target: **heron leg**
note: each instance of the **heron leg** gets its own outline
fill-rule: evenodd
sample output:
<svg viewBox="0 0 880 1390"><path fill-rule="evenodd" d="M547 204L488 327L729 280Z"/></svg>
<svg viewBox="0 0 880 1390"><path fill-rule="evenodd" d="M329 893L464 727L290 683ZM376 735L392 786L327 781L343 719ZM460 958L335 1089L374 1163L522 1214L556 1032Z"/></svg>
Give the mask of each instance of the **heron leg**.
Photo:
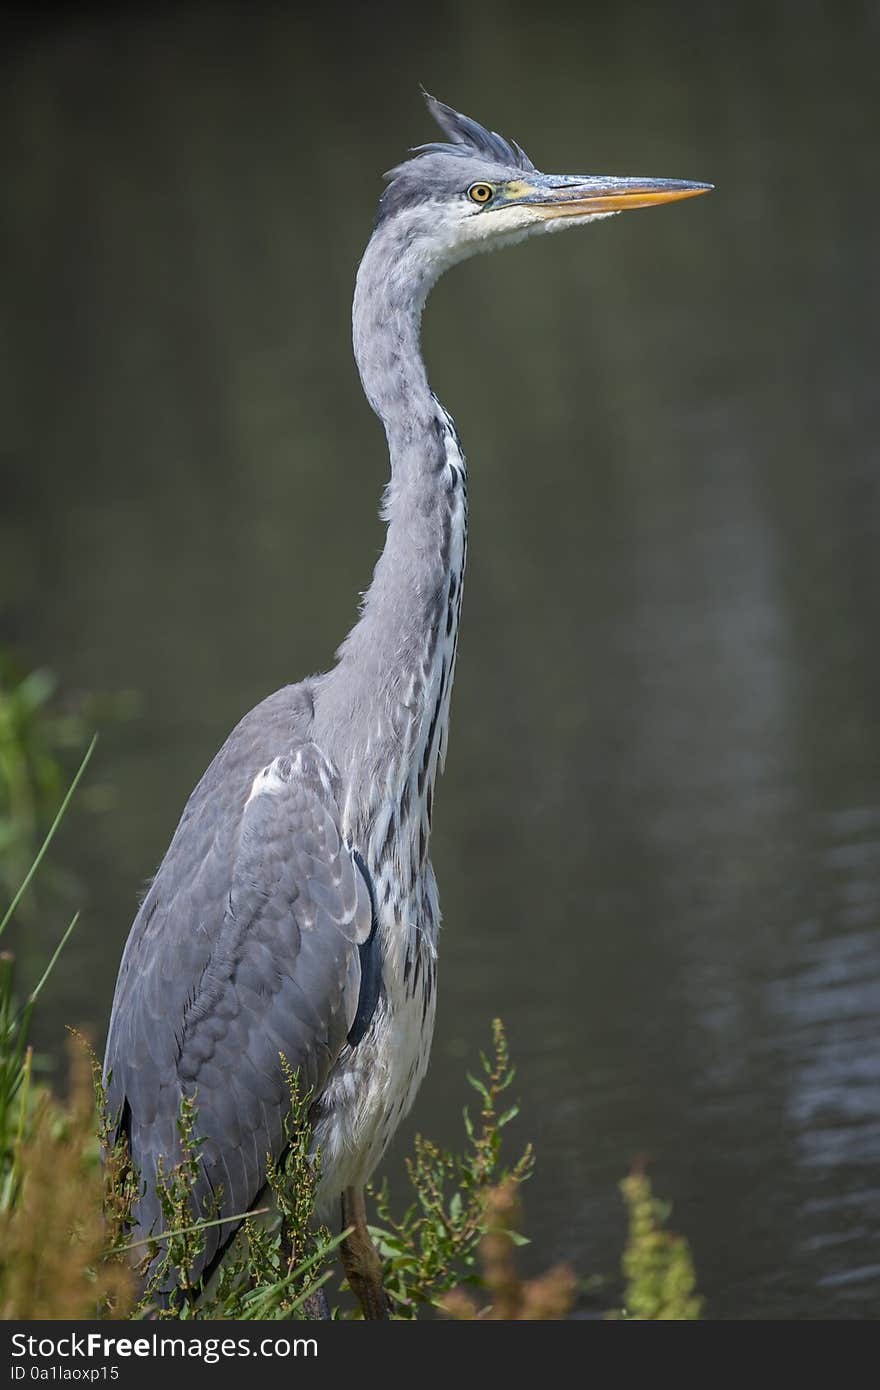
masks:
<svg viewBox="0 0 880 1390"><path fill-rule="evenodd" d="M344 1270L350 1287L360 1303L365 1320L387 1319L389 1315L389 1301L384 1289L381 1260L368 1232L363 1187L345 1188L342 1198L342 1226L354 1228L341 1245L341 1256Z"/></svg>

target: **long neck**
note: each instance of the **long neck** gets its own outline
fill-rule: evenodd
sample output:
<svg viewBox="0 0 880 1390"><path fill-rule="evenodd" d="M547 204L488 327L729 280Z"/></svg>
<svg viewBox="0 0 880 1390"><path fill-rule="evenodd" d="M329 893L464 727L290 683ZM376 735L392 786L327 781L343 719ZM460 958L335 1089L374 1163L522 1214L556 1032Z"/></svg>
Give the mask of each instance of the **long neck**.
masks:
<svg viewBox="0 0 880 1390"><path fill-rule="evenodd" d="M435 773L445 751L450 691L453 679L466 545L467 508L464 460L451 419L430 391L420 350L419 323L429 283L410 262L406 253L379 230L370 242L359 270L353 310L354 348L365 394L386 429L392 471L382 511L388 525L385 545L362 605L361 617L338 651L338 664L328 677L322 701L347 789L345 821L352 834L367 833L374 862L392 845L412 839L399 870L414 876L426 858Z"/></svg>

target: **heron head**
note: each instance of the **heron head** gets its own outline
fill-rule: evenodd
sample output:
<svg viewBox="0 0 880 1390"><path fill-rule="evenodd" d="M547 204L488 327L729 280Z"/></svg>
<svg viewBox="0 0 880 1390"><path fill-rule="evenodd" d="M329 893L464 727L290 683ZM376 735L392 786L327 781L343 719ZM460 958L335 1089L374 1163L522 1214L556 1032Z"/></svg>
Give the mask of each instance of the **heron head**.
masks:
<svg viewBox="0 0 880 1390"><path fill-rule="evenodd" d="M450 265L478 251L509 244L533 235L588 223L627 210L692 197L712 189L709 184L649 178L546 174L539 172L521 148L425 93L428 109L448 139L414 148L411 158L387 173L388 185L378 206L377 231L397 234L410 262L418 258L432 280Z"/></svg>

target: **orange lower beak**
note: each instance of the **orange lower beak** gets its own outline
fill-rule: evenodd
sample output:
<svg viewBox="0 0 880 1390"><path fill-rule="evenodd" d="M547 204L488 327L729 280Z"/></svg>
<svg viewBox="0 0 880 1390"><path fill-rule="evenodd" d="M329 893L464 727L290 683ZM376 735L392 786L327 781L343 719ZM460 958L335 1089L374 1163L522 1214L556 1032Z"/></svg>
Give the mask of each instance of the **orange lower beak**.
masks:
<svg viewBox="0 0 880 1390"><path fill-rule="evenodd" d="M541 183L536 185L532 180L527 194L511 201L534 207L548 219L583 216L647 207L694 197L712 190L711 184L669 180L591 177L586 178L542 176Z"/></svg>

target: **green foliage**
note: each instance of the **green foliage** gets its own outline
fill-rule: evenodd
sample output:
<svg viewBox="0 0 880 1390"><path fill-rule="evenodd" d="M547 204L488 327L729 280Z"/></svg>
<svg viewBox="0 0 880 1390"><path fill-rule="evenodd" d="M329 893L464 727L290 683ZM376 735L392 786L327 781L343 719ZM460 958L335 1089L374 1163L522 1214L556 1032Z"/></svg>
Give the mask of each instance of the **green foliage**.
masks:
<svg viewBox="0 0 880 1390"><path fill-rule="evenodd" d="M130 1303L129 1271L102 1258L106 1237L101 1211L102 1177L97 1159L92 1098L82 1071L72 1066L69 1101L61 1103L33 1083L32 1051L27 1040L36 1003L78 919L75 915L35 985L20 1003L17 995L14 958L10 952L0 952L0 1318L89 1318L100 1308L107 1315L123 1315ZM45 855L95 746L93 740L38 852L0 921L0 936L5 931Z"/></svg>
<svg viewBox="0 0 880 1390"><path fill-rule="evenodd" d="M475 1282L476 1251L490 1224L491 1189L509 1181L519 1184L529 1177L535 1160L529 1144L511 1167L501 1165L502 1130L519 1113L515 1103L501 1109L501 1100L515 1079L502 1022L495 1020L492 1026L493 1049L491 1059L481 1054L481 1075L467 1077L482 1102L477 1123L464 1111L466 1146L460 1155L444 1151L422 1136L416 1137L414 1157L407 1160L407 1171L416 1198L399 1221L392 1215L387 1182L375 1196L380 1224L369 1229L386 1264L385 1285L398 1318L414 1319L421 1305L442 1306L443 1296L463 1281ZM526 1243L524 1238L511 1230L509 1237L516 1244Z"/></svg>
<svg viewBox="0 0 880 1390"><path fill-rule="evenodd" d="M159 1173L157 1183L164 1228L153 1240L127 1243L126 1224L136 1183L125 1158L112 1146L113 1122L105 1119L103 1127L108 1185L106 1204L115 1236L112 1253L137 1259L147 1284L133 1314L190 1319L288 1319L306 1316L306 1304L333 1275L329 1262L342 1239L313 1222L316 1189L320 1178L320 1154L314 1153L308 1116L312 1096L301 1094L296 1075L282 1059L292 1103L285 1123L286 1149L282 1163L268 1162L269 1205L261 1211L233 1218L243 1222L215 1279L202 1289L188 1275L204 1246L205 1232L217 1219L215 1209L196 1214L194 1194L200 1161L195 1108L185 1100L178 1121L181 1158L175 1166ZM441 1308L444 1295L464 1278L479 1283L475 1270L477 1246L496 1220L494 1194L498 1183L518 1185L532 1172L533 1156L529 1145L511 1168L501 1166L501 1130L517 1115L517 1106L499 1103L514 1081L504 1030L497 1020L493 1025L493 1055L481 1058L481 1076L469 1078L482 1103L477 1123L465 1112L466 1148L459 1156L442 1151L419 1135L408 1170L416 1199L400 1221L393 1217L386 1188L377 1197L381 1227L370 1228L386 1264L386 1286L397 1318L412 1319L426 1303ZM157 1295L170 1285L175 1286L169 1301ZM508 1239L522 1245L524 1238L507 1229ZM100 1074L95 1080L101 1098Z"/></svg>
<svg viewBox="0 0 880 1390"><path fill-rule="evenodd" d="M132 1204L139 1182L122 1147L115 1139L115 1120L107 1115L99 1066L95 1060L95 1083L105 1155L105 1210L112 1235L107 1257L136 1263L143 1288L131 1316L183 1319L290 1319L303 1316L304 1305L333 1274L326 1264L341 1240L311 1221L321 1160L312 1153L308 1113L311 1096L300 1092L298 1076L281 1057L292 1103L285 1121L286 1150L281 1162L267 1162L268 1205L221 1219L216 1215L220 1195L197 1216L195 1194L204 1140L198 1137L196 1105L183 1097L178 1118L180 1157L176 1164L159 1170L156 1179L163 1229L150 1238L129 1242ZM207 1282L192 1279L191 1270L204 1249L208 1228L233 1221L241 1224L216 1276Z"/></svg>
<svg viewBox="0 0 880 1390"><path fill-rule="evenodd" d="M487 1228L479 1243L480 1271L480 1299L460 1288L454 1290L442 1300L443 1313L457 1320L559 1320L567 1317L574 1304L578 1281L573 1269L566 1265L557 1265L535 1279L524 1281L519 1275L515 1261L516 1230L520 1223L518 1183L511 1179L492 1189L489 1194L485 1216Z"/></svg>
<svg viewBox="0 0 880 1390"><path fill-rule="evenodd" d="M58 754L67 741L68 729L49 713L49 703L55 684L53 676L46 670L35 670L26 675L17 670L8 654L0 653L0 865L7 882L17 882L23 874L45 808L59 798L62 775Z"/></svg>
<svg viewBox="0 0 880 1390"><path fill-rule="evenodd" d="M22 1175L22 1153L27 1138L30 1113L34 1100L32 1088L32 1055L28 1042L31 1019L39 996L77 922L74 916L42 974L22 1004L18 1003L15 975L15 960L11 952L0 952L0 1209L11 1210L17 1195ZM74 792L90 760L94 747L93 740L29 869L0 920L0 937L6 929L43 859Z"/></svg>
<svg viewBox="0 0 880 1390"><path fill-rule="evenodd" d="M72 760L86 743L90 729L98 724L130 718L137 708L137 699L130 691L111 697L90 696L60 704L56 698L56 680L53 673L43 668L25 672L7 651L0 650L0 889L10 893L22 879L61 796ZM86 802L96 806L107 800L107 789L92 788Z"/></svg>
<svg viewBox="0 0 880 1390"><path fill-rule="evenodd" d="M626 1285L623 1311L617 1316L632 1320L699 1320L702 1301L696 1294L696 1279L690 1250L685 1239L664 1229L669 1207L655 1198L647 1175L636 1168L620 1185L628 1211L629 1233L622 1264Z"/></svg>
<svg viewBox="0 0 880 1390"><path fill-rule="evenodd" d="M181 1156L179 1163L166 1167L160 1155L155 1182L159 1203L161 1224L165 1237L161 1247L158 1240L149 1240L147 1246L148 1260L160 1255L146 1289L146 1301L151 1303L153 1293L170 1271L174 1272L176 1285L168 1313L176 1317L193 1305L198 1292L198 1285L191 1275L195 1262L205 1249L205 1224L218 1218L216 1205L207 1207L196 1216L197 1208L195 1195L201 1166L200 1149L204 1142L197 1134L197 1109L191 1097L183 1096L180 1102L177 1125Z"/></svg>
<svg viewBox="0 0 880 1390"><path fill-rule="evenodd" d="M11 953L3 951L0 955L0 1210L6 1211L12 1208L20 1187L22 1171L22 1153L31 1102L32 1051L27 1045L27 1030L22 1026L14 990L14 959Z"/></svg>
<svg viewBox="0 0 880 1390"><path fill-rule="evenodd" d="M178 1122L181 1157L176 1165L160 1172L156 1180L164 1227L153 1239L129 1243L126 1234L137 1178L113 1141L115 1125L106 1115L99 1070L95 1074L106 1157L108 1226L114 1231L111 1256L138 1260L145 1287L133 1315L201 1319L288 1319L306 1316L306 1304L333 1275L329 1262L342 1239L313 1222L316 1189L320 1178L320 1154L313 1151L309 1118L311 1095L299 1092L298 1077L281 1057L292 1103L285 1124L286 1149L282 1163L268 1162L267 1178L270 1200L266 1209L232 1218L243 1222L215 1279L204 1289L188 1274L204 1247L206 1230L217 1221L215 1208L196 1214L194 1192L201 1160L195 1106L184 1100ZM482 1057L482 1076L469 1078L482 1103L478 1124L465 1112L467 1147L460 1156L444 1152L420 1136L407 1167L417 1199L399 1222L392 1216L386 1189L379 1195L378 1208L386 1227L370 1229L386 1262L387 1287L397 1317L414 1318L420 1305L442 1306L442 1296L469 1274L474 1283L475 1252L493 1221L493 1187L503 1180L517 1185L529 1175L534 1159L529 1145L511 1168L501 1168L501 1131L518 1113L515 1104L501 1109L499 1102L514 1080L502 1025L493 1024L493 1057ZM509 1231L510 1240L523 1244L523 1237ZM173 1285L170 1300L159 1293Z"/></svg>
<svg viewBox="0 0 880 1390"><path fill-rule="evenodd" d="M283 1158L277 1164L267 1157L268 1207L248 1216L235 1238L220 1271L216 1289L209 1289L198 1303L197 1314L200 1318L291 1319L304 1316L304 1306L333 1275L326 1263L341 1241L341 1236L332 1238L326 1227L313 1225L315 1194L320 1175L320 1155L312 1152L312 1133L308 1118L312 1094L300 1090L298 1073L281 1057L290 1097L290 1107L284 1123L285 1149Z"/></svg>
<svg viewBox="0 0 880 1390"><path fill-rule="evenodd" d="M128 1266L105 1257L106 1231L101 1209L102 1177L95 1140L93 1100L81 1054L73 1052L68 1100L59 1102L46 1089L31 1089L31 1103L21 1108L22 1121L15 1150L16 1181L5 1190L9 1199L0 1211L0 1319L89 1319L96 1316L125 1317L130 1309L134 1291Z"/></svg>

